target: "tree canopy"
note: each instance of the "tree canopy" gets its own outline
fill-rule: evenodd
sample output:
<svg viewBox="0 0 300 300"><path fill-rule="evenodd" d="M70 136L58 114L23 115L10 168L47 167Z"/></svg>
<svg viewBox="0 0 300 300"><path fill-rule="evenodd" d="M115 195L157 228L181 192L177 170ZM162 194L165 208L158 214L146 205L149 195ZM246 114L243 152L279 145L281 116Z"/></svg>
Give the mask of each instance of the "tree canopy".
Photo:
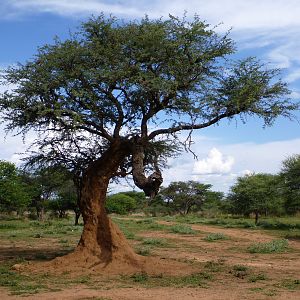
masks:
<svg viewBox="0 0 300 300"><path fill-rule="evenodd" d="M21 135L33 130L39 133L32 148L33 162L64 165L76 174L80 173L80 207L84 223L84 229L76 251L65 258L68 264L72 260L78 265L80 260L84 267L107 264L115 261L132 263L139 260L120 231L107 216L105 208L106 192L111 179L131 175L135 185L144 191L145 195L154 198L163 182L161 167L166 163L164 159L190 145L192 131L216 124L222 120L240 117L244 122L247 115L261 117L266 125L271 125L278 116L290 117L297 105L288 99L287 85L278 78L279 70L269 68L258 60L252 57L234 61L229 56L235 52L235 46L228 33L221 35L196 16L192 20L180 19L170 15L168 19L151 20L146 17L139 21L125 22L101 15L82 24L81 29L66 40L56 39L53 44L40 47L36 55L26 63L8 68L1 77L5 84L14 84L15 88L0 95L0 113L8 131L17 130ZM185 142L180 141L179 134L182 130L189 133Z"/></svg>
<svg viewBox="0 0 300 300"><path fill-rule="evenodd" d="M300 211L300 156L299 154L293 155L287 158L282 162L282 166L280 175L282 176L283 181L284 193L286 200L285 204L287 212L292 213L296 213Z"/></svg>
<svg viewBox="0 0 300 300"><path fill-rule="evenodd" d="M182 214L188 214L194 206L199 210L206 200L209 193L213 193L210 191L211 185L209 184L202 184L198 182L194 181L190 181L186 182L178 181L180 182L171 182L169 186L165 188L161 189L160 193L165 201L176 211Z"/></svg>
<svg viewBox="0 0 300 300"><path fill-rule="evenodd" d="M170 155L178 141L177 133L183 130L190 131L207 127L217 123L223 119L239 116L243 119L248 115L255 115L264 119L266 124L271 124L277 116L290 116L290 112L297 107L287 99L288 90L286 84L275 78L280 72L276 69L270 69L253 57L237 61L231 61L229 55L235 52L235 46L228 34L219 35L207 24L196 17L191 21L170 16L167 20L151 20L146 17L142 20L125 23L112 17L107 19L102 15L82 24L80 31L64 41L57 38L54 44L40 47L37 54L26 63L8 68L3 75L6 84L17 84L16 88L3 94L0 98L1 115L7 126L7 130L18 130L21 134L33 129L40 134L35 143L38 149L34 156L51 162L61 160L70 167L74 168L70 161L80 162L84 167L101 156L116 141L127 142L128 152L115 176L132 174L135 184L150 195L153 189L157 190L153 182L157 181L156 185L161 185L162 179L159 170L160 158ZM147 179L143 174L147 166L154 171L153 176Z"/></svg>
<svg viewBox="0 0 300 300"><path fill-rule="evenodd" d="M19 173L19 171L13 163L5 161L0 160L0 211L6 211L10 212L14 211L21 212L25 209L31 200L30 196L31 196L27 186L22 180L21 176Z"/></svg>
<svg viewBox="0 0 300 300"><path fill-rule="evenodd" d="M229 197L232 203L232 207L234 212L239 213L246 215L255 214L256 219L256 223L258 222L259 214L266 214L271 211L271 212L275 212L281 208L282 200L280 196L279 187L279 179L278 175L260 173L258 174L252 174L243 176L238 178L236 183L231 189L231 193Z"/></svg>

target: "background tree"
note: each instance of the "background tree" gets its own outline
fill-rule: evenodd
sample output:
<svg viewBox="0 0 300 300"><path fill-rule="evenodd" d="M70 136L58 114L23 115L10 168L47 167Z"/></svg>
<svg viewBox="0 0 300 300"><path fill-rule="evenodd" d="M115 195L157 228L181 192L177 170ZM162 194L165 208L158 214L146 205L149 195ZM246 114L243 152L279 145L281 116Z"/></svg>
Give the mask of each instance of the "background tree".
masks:
<svg viewBox="0 0 300 300"><path fill-rule="evenodd" d="M280 174L283 180L283 192L285 199L285 207L287 212L294 214L300 211L300 155L298 154L289 157L282 162L282 166Z"/></svg>
<svg viewBox="0 0 300 300"><path fill-rule="evenodd" d="M255 214L255 224L258 224L259 215L263 214L266 215L270 212L274 213L282 208L282 203L279 191L279 178L277 175L265 174L261 173L259 174L255 174L247 175L238 178L236 184L231 188L231 192L229 196L232 206L233 212L241 214L248 216L252 213Z"/></svg>
<svg viewBox="0 0 300 300"><path fill-rule="evenodd" d="M205 216L213 217L222 212L225 211L225 207L226 205L223 192L219 192L209 190L205 192L205 200L201 208L202 211Z"/></svg>
<svg viewBox="0 0 300 300"><path fill-rule="evenodd" d="M144 206L145 208L145 203L147 203L147 200L144 192L130 191L126 191L128 192L122 192L122 194L124 194L130 197L135 199L136 205L136 209L139 210L143 210Z"/></svg>
<svg viewBox="0 0 300 300"><path fill-rule="evenodd" d="M80 214L79 213L79 208L77 204L77 191L73 181L71 179L65 178L64 177L65 180L61 182L60 186L58 186L55 192L56 194L54 198L49 201L49 209L53 211L53 212L57 217L62 218L66 217L66 214L68 210L70 210L74 211L75 215L75 225L78 225L79 221Z"/></svg>
<svg viewBox="0 0 300 300"><path fill-rule="evenodd" d="M132 197L123 193L116 193L118 194L111 195L107 197L106 204L106 208L108 213L127 214L131 212L135 209L136 209L137 204L135 198Z"/></svg>
<svg viewBox="0 0 300 300"><path fill-rule="evenodd" d="M6 161L0 160L0 211L11 212L15 211L19 214L25 210L29 204L31 199L29 193L28 193L26 184L22 180L22 178L19 171L14 164Z"/></svg>
<svg viewBox="0 0 300 300"><path fill-rule="evenodd" d="M29 62L8 68L3 76L4 84L17 84L15 89L0 96L0 112L8 130L17 130L25 135L30 129L39 132L35 145L40 153L50 153L55 145L61 145L64 150L56 155L84 157L86 150L97 153L82 172L81 206L84 228L79 244L75 252L60 260L80 262L86 267L111 263L118 261L139 264L140 259L129 246L123 235L107 216L105 210L106 191L111 180L120 176L131 175L136 186L143 190L146 196L154 197L163 181L161 170L163 159L171 155L174 148L181 142L178 135L182 131L190 132L211 126L226 118L231 119L238 115L244 120L247 115L261 117L268 126L279 116L288 116L297 106L285 98L288 92L285 84L277 80L278 70L268 69L253 57L234 62L227 57L236 49L228 34L219 35L197 17L190 21L171 16L167 19L151 20L146 17L142 20L125 23L112 18L106 19L103 15L83 23L80 31L64 41L57 39L54 44L42 46ZM190 133L185 145L190 144Z"/></svg>
<svg viewBox="0 0 300 300"><path fill-rule="evenodd" d="M189 213L193 207L197 210L199 210L205 201L211 186L210 184L202 184L195 181L191 181L185 182L180 181L178 182L173 182L166 188L161 189L160 193L167 204L174 210L184 215Z"/></svg>
<svg viewBox="0 0 300 300"><path fill-rule="evenodd" d="M49 201L53 200L58 198L58 193L59 191L67 181L67 174L65 169L59 168L49 167L38 169L31 173L24 174L23 176L24 180L26 180L28 188L30 192L31 198L31 207L34 207L36 211L37 217L40 220L44 220L45 216L45 211L49 205Z"/></svg>

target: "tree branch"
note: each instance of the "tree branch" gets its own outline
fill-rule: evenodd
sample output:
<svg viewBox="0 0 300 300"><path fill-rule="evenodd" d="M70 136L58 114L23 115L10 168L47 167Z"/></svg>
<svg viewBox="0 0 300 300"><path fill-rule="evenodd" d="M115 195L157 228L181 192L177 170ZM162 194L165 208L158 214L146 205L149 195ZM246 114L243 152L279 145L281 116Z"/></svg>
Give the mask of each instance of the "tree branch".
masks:
<svg viewBox="0 0 300 300"><path fill-rule="evenodd" d="M222 119L228 117L230 117L236 114L236 112L228 112L221 114L207 122L200 124L193 124L181 125L174 127L169 128L161 129L156 130L150 133L148 137L148 140L151 140L158 135L165 134L171 134L179 131L186 130L200 129L211 126L212 125L218 122Z"/></svg>

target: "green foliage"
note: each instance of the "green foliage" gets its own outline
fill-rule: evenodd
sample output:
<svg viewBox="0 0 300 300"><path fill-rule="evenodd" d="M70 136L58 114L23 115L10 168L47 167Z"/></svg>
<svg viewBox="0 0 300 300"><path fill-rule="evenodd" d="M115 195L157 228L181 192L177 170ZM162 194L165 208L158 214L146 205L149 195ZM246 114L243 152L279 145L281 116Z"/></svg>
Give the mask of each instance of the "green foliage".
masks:
<svg viewBox="0 0 300 300"><path fill-rule="evenodd" d="M138 209L142 209L144 206L147 200L144 192L129 191L127 192L123 192L121 193L134 199L135 199L136 204L136 208Z"/></svg>
<svg viewBox="0 0 300 300"><path fill-rule="evenodd" d="M136 207L136 200L133 198L129 196L122 193L118 193L107 197L106 204L106 208L108 213L114 213L121 214L123 215L133 211Z"/></svg>
<svg viewBox="0 0 300 300"><path fill-rule="evenodd" d="M300 211L300 154L291 156L282 162L282 168L280 174L283 180L283 184L284 190L283 194L285 199L285 207L287 212L294 214Z"/></svg>
<svg viewBox="0 0 300 300"><path fill-rule="evenodd" d="M151 238L146 238L148 239L144 239L142 243L145 245L155 246L159 247L163 247L167 245L167 243L165 239Z"/></svg>
<svg viewBox="0 0 300 300"><path fill-rule="evenodd" d="M4 85L15 84L16 89L0 94L0 107L1 117L5 122L7 131L14 130L25 134L31 130L39 131L39 136L34 143L37 150L36 157L53 164L61 163L75 171L70 161L86 166L98 160L113 145L126 149L119 172L111 172L110 168L105 169L111 178L117 175L125 176L131 172L133 164L132 155L140 146L142 154L142 171L156 169L163 164L164 158L177 154L178 148L183 149L177 134L183 130L193 131L219 123L222 119L240 117L244 121L246 117L255 115L263 119L266 125L270 125L279 116L291 117L291 112L299 107L287 99L288 91L285 83L277 79L280 71L273 69L267 69L264 64L252 57L233 62L228 57L235 52L234 43L228 34L221 35L196 16L191 20L170 16L166 19L150 20L147 16L139 21L123 22L113 17L107 18L103 14L98 17L94 17L82 24L78 32L65 40L55 39L54 44L41 46L32 59L23 64L14 65L3 72L2 80ZM135 180L136 184L149 192L149 184L140 184Z"/></svg>
<svg viewBox="0 0 300 300"><path fill-rule="evenodd" d="M208 234L204 239L206 241L212 242L213 241L220 240L224 240L228 239L228 237L222 233L210 233L212 234Z"/></svg>
<svg viewBox="0 0 300 300"><path fill-rule="evenodd" d="M34 294L40 292L46 288L45 284L40 283L32 278L28 276L19 274L19 272L17 272L11 269L11 265L7 264L3 265L3 263L0 267L0 286L2 286L10 288L15 295L28 294Z"/></svg>
<svg viewBox="0 0 300 300"><path fill-rule="evenodd" d="M151 254L150 247L139 247L136 249L136 253L143 256L149 256Z"/></svg>
<svg viewBox="0 0 300 300"><path fill-rule="evenodd" d="M256 221L257 223L259 214L267 214L268 212L272 212L279 211L282 205L282 199L280 196L278 183L279 177L275 175L267 174L253 174L249 175L246 175L237 179L237 183L231 188L231 193L229 197L231 201L233 212L241 214L248 215L248 216L252 213L256 214Z"/></svg>
<svg viewBox="0 0 300 300"><path fill-rule="evenodd" d="M132 277L129 278L132 278L134 282L144 282L148 280L149 279L149 275L146 273L136 273L130 276Z"/></svg>
<svg viewBox="0 0 300 300"><path fill-rule="evenodd" d="M180 182L171 182L169 186L161 189L160 193L166 205L176 212L180 212L182 214L187 214L193 210L199 210L203 205L207 199L210 199L210 202L212 202L216 199L214 192L210 191L211 185L207 184L202 184L198 182L194 181L190 181L186 182L178 181Z"/></svg>
<svg viewBox="0 0 300 300"><path fill-rule="evenodd" d="M22 181L22 177L19 171L13 163L8 162L0 160L0 211L4 211L9 212L16 211L21 214L26 208L31 201L30 194L28 193L26 184Z"/></svg>
<svg viewBox="0 0 300 300"><path fill-rule="evenodd" d="M277 285L281 288L285 288L289 290L300 290L300 279L293 279L289 278L284 280L279 284Z"/></svg>
<svg viewBox="0 0 300 300"><path fill-rule="evenodd" d="M178 224L178 225L171 226L170 228L171 232L181 234L196 234L196 231L191 228L190 226L182 225Z"/></svg>
<svg viewBox="0 0 300 300"><path fill-rule="evenodd" d="M204 268L211 272L218 272L223 270L224 268L224 261L220 260L216 260L218 261L207 261L204 266Z"/></svg>
<svg viewBox="0 0 300 300"><path fill-rule="evenodd" d="M267 280L267 276L265 274L259 273L260 274L255 274L250 276L249 278L249 282L255 282L265 280Z"/></svg>
<svg viewBox="0 0 300 300"><path fill-rule="evenodd" d="M236 277L240 278L244 278L245 276L249 275L249 268L247 266L243 265L235 265L231 268L233 269L229 272L231 273Z"/></svg>
<svg viewBox="0 0 300 300"><path fill-rule="evenodd" d="M53 212L55 216L57 216L61 218L66 216L66 212L67 210L71 210L75 211L77 209L78 203L77 205L78 198L77 191L75 186L72 180L66 178L62 178L63 180L61 182L60 186L56 188L56 194L57 192L56 198L52 199L48 202L48 208Z"/></svg>
<svg viewBox="0 0 300 300"><path fill-rule="evenodd" d="M254 244L247 248L250 253L264 253L262 254L269 253L280 253L285 251L288 247L288 240L284 239L280 239L282 240L274 240L270 242Z"/></svg>
<svg viewBox="0 0 300 300"><path fill-rule="evenodd" d="M212 275L204 272L199 272L201 273L196 273L184 276L162 276L164 275L151 276L146 273L136 273L129 277L130 280L134 282L138 282L148 287L171 287L175 288L190 287L205 287L208 281L212 280ZM123 278L126 279L125 275Z"/></svg>

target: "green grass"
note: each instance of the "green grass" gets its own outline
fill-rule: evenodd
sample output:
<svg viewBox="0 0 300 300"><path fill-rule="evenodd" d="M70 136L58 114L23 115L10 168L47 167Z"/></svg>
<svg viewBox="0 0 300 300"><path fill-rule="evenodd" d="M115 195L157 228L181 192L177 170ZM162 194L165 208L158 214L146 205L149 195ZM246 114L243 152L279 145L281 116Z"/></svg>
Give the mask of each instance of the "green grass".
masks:
<svg viewBox="0 0 300 300"><path fill-rule="evenodd" d="M136 253L143 256L149 256L151 253L150 247L137 247L136 249Z"/></svg>
<svg viewBox="0 0 300 300"><path fill-rule="evenodd" d="M234 275L235 277L242 278L242 279L247 276L249 275L249 268L247 266L243 265L234 265L230 271L230 273Z"/></svg>
<svg viewBox="0 0 300 300"><path fill-rule="evenodd" d="M7 238L15 240L18 239L25 239L27 240L32 238L37 239L51 237L58 237L62 235L66 235L73 237L79 236L82 230L82 226L73 226L73 220L67 220L67 219L56 221L48 221L42 222L23 219L24 220L19 219L15 220L6 221L8 220L1 221L0 228L0 234L2 238Z"/></svg>
<svg viewBox="0 0 300 300"><path fill-rule="evenodd" d="M172 233L183 234L190 235L192 234L196 234L196 231L194 230L189 226L179 224L177 225L172 226L169 228Z"/></svg>
<svg viewBox="0 0 300 300"><path fill-rule="evenodd" d="M284 236L286 240L287 239L300 241L300 233L295 232L291 231L293 232L290 232Z"/></svg>
<svg viewBox="0 0 300 300"><path fill-rule="evenodd" d="M284 288L290 290L300 290L300 279L285 279L280 283L279 282L278 287Z"/></svg>
<svg viewBox="0 0 300 300"><path fill-rule="evenodd" d="M39 278L31 278L30 276L26 276L12 270L11 268L11 264L2 264L0 267L0 286L3 286L8 288L11 290L12 294L18 295L25 294L34 294L46 289L46 285L42 283L37 279Z"/></svg>
<svg viewBox="0 0 300 300"><path fill-rule="evenodd" d="M205 237L204 238L205 241L207 241L211 242L219 240L227 240L228 238L227 236L222 233L213 233L209 234Z"/></svg>
<svg viewBox="0 0 300 300"><path fill-rule="evenodd" d="M247 228L258 229L283 230L291 230L296 229L300 230L300 219L296 217L290 217L292 216L287 217L273 218L265 218L260 220L256 226L254 220L255 219L239 218L226 216L222 217L214 218L206 218L198 215L193 214L185 216L176 216L172 217L168 216L164 218L168 221L174 221L182 223L193 224L203 224L216 225L221 226L227 228Z"/></svg>
<svg viewBox="0 0 300 300"><path fill-rule="evenodd" d="M11 256L15 256L9 264L2 262L0 266L0 285L9 288L11 292L20 295L28 295L45 291L61 289L74 285L82 284L92 288L102 288L101 283L95 281L94 277L81 276L71 278L69 274L64 274L59 277L52 276L23 275L12 270L11 266L19 261L15 259L22 256L27 259L36 260L44 260L68 253L67 248L75 246L82 230L82 226L73 226L73 220L54 220L42 222L16 219L4 219L0 225L0 232L1 240L18 246L18 242L36 247L41 243L55 242L57 249L47 252L34 251L27 256L19 252L12 253ZM179 222L179 224L170 226L156 223L160 220L166 220L166 218L144 218L140 217L125 219L113 217L127 238L135 240L133 244L137 247L136 252L142 255L147 256L158 247L170 247L175 246L175 236L169 239L158 238L152 233L153 238L143 238L144 232L162 231L166 233L172 232L181 235L199 234L196 238L200 239L204 237L211 242L228 238L220 233L203 235L203 232L193 230L189 224L211 224L226 227L241 227L259 230L268 225L252 226L253 220L245 219L205 219L194 216L181 217L173 216L168 216L167 220L171 222ZM194 265L198 273L185 276L166 276L162 275L154 276L142 273L126 278L126 283L132 286L139 284L148 287L206 287L213 277L219 278L226 275L230 272L232 280L239 281L244 278L249 282L266 284L260 281L267 280L267 276L260 273L255 274L253 269L242 265L228 266L222 261L217 260L204 263L195 260ZM272 234L279 238L283 237L297 239L300 235L296 220L292 218L286 218L279 221L263 220L273 224L267 228L273 230ZM279 239L268 243L258 243L251 245L247 250L252 253L279 253L288 249L288 240ZM298 289L300 285L298 279L278 280L278 289ZM207 250L201 247L195 249L191 242L184 246L184 251L191 253ZM279 222L289 225L279 226ZM210 246L207 243L202 243L202 245ZM111 283L116 284L115 278ZM244 248L238 251L245 251Z"/></svg>
<svg viewBox="0 0 300 300"><path fill-rule="evenodd" d="M255 282L260 281L267 280L267 276L264 274L260 273L258 274L254 274L250 276L248 281L251 282Z"/></svg>
<svg viewBox="0 0 300 300"><path fill-rule="evenodd" d="M143 286L150 287L172 287L176 288L189 287L206 287L208 282L212 280L212 275L208 273L204 272L199 272L201 273L196 273L184 276L166 276L162 275L155 276L151 276L146 273L138 273L133 275L129 277L123 276L123 280L128 280L133 282L142 284Z"/></svg>
<svg viewBox="0 0 300 300"><path fill-rule="evenodd" d="M284 239L277 239L279 240L274 240L270 242L262 243L257 243L252 245L248 247L248 251L251 253L259 253L263 254L274 253L281 253L287 250L288 246L288 240Z"/></svg>
<svg viewBox="0 0 300 300"><path fill-rule="evenodd" d="M224 261L220 260L216 261L207 261L204 266L204 267L207 271L214 272L219 272L224 270Z"/></svg>
<svg viewBox="0 0 300 300"><path fill-rule="evenodd" d="M147 245L159 247L164 247L168 245L167 241L165 239L151 238L147 238L142 241L143 246L144 245Z"/></svg>

